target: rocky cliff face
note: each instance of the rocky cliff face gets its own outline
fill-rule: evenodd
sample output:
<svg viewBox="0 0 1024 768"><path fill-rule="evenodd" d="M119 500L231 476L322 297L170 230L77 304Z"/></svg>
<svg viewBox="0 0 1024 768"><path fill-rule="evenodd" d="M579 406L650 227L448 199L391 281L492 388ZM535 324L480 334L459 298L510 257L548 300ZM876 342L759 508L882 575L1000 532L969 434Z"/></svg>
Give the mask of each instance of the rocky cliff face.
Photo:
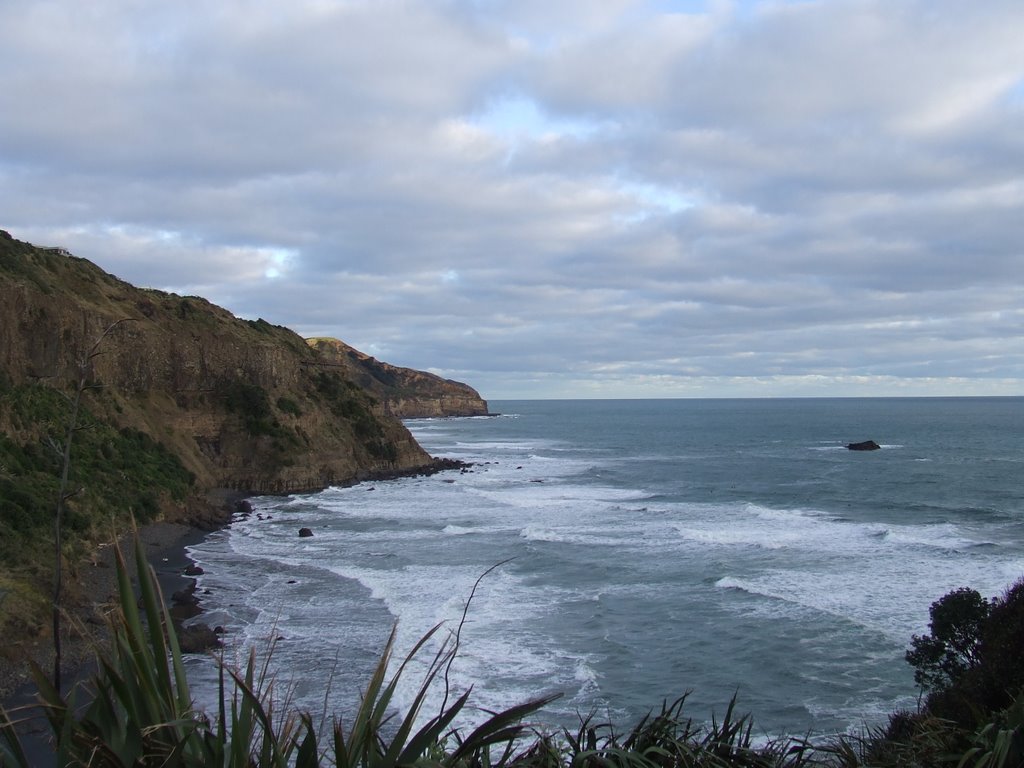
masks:
<svg viewBox="0 0 1024 768"><path fill-rule="evenodd" d="M197 492L216 486L252 492L298 491L353 481L369 475L404 471L429 465L431 460L381 400L347 369L289 330L261 321L244 321L200 298L139 289L113 277L87 261L53 249L36 248L0 231L0 371L12 387L34 382L61 388L76 377L80 363L100 337L107 334L88 363L90 379L103 386L90 394L90 406L102 419L143 432L167 446L195 476ZM11 437L32 428L5 423L0 411L0 427Z"/></svg>
<svg viewBox="0 0 1024 768"><path fill-rule="evenodd" d="M463 383L445 379L430 373L394 366L377 360L334 338L314 338L306 341L332 369L342 371L382 403L385 412L402 419L436 417L488 415L487 402L471 387Z"/></svg>

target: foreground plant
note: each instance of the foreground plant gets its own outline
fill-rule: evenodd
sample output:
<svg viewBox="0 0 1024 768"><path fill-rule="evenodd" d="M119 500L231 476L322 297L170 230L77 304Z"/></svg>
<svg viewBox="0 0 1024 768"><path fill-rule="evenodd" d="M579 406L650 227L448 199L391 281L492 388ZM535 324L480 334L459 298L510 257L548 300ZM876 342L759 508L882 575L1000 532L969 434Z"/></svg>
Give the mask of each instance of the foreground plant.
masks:
<svg viewBox="0 0 1024 768"><path fill-rule="evenodd" d="M125 559L117 552L119 601L111 615L110 646L97 652L98 671L90 682L63 696L38 667L34 669L42 709L48 721L57 765L120 768L131 766L267 768L406 768L728 768L778 768L886 766L947 766L951 768L1021 768L1024 764L1024 694L967 733L951 722L923 713L896 713L888 726L860 738L841 737L816 743L803 739L754 740L751 717L737 715L735 696L721 717L698 725L683 713L686 695L641 719L634 728L620 735L612 725L581 716L579 728L548 733L528 729L523 720L554 699L546 696L494 714L466 735L456 726L470 698L470 690L449 701L448 672L457 651L461 626L439 646L405 714L394 715L394 695L412 660L425 651L442 627L431 628L388 678L396 638L393 630L350 722L334 719L327 728L318 728L310 714L296 711L276 696L269 664L271 647L262 665L253 650L242 670L220 662L219 710L212 715L194 709L177 637L154 574L137 542L135 552L139 599L134 592ZM32 765L7 714L0 710L0 767L27 768ZM435 715L424 711L429 690L443 684L444 698Z"/></svg>
<svg viewBox="0 0 1024 768"><path fill-rule="evenodd" d="M737 716L735 695L730 701L722 718L713 717L710 724L697 724L683 713L687 694L670 703L664 703L657 715L652 711L623 736L619 736L609 723L594 724L592 718L583 718L575 733L563 729L561 740L546 739L544 746L549 757L558 754L559 760L546 762L552 767L623 768L715 768L729 766L742 766L752 768L798 768L810 764L812 755L824 756L826 752L816 752L814 747L804 740L787 738L755 744L750 715Z"/></svg>
<svg viewBox="0 0 1024 768"><path fill-rule="evenodd" d="M97 652L98 671L89 683L62 695L37 666L33 670L41 707L49 723L57 766L75 766L264 766L305 768L332 764L341 768L392 768L402 765L491 765L490 748L514 743L524 732L523 718L551 701L547 696L493 715L464 738L450 729L469 699L469 690L416 727L429 689L449 666L456 643L442 642L408 712L397 722L392 722L391 704L406 667L440 629L439 624L419 641L387 683L395 636L393 631L350 725L334 720L328 739L320 737L310 714L277 707L267 661L258 666L254 651L241 671L220 663L219 710L213 718L194 709L177 637L154 573L137 541L135 555L139 594L137 600L123 555L117 551L118 603L111 617L110 647ZM0 712L0 766L31 767L9 715ZM457 743L453 750L445 749L449 738Z"/></svg>

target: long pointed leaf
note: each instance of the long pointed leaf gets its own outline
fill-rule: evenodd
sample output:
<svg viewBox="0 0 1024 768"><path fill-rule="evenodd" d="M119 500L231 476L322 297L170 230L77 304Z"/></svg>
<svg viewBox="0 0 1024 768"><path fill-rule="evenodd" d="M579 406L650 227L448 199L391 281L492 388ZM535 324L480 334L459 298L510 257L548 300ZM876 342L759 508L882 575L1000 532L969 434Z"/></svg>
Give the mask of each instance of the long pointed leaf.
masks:
<svg viewBox="0 0 1024 768"><path fill-rule="evenodd" d="M19 768L29 768L30 765L13 722L4 708L0 706L0 765L8 765Z"/></svg>
<svg viewBox="0 0 1024 768"><path fill-rule="evenodd" d="M484 747L505 740L508 729L513 728L527 716L559 698L562 694L554 694L526 702L495 714L473 731L462 743L451 759L455 761Z"/></svg>

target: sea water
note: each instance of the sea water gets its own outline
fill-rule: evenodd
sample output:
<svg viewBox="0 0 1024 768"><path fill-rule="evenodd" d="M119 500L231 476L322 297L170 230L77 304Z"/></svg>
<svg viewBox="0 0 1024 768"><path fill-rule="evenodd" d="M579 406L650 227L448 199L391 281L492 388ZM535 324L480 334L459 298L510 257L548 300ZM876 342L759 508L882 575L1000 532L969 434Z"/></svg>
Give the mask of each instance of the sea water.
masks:
<svg viewBox="0 0 1024 768"><path fill-rule="evenodd" d="M1024 574L1024 398L938 399L649 400L493 402L497 416L407 422L416 439L432 454L472 462L471 469L253 501L255 513L191 547L191 556L206 570L199 583L208 623L225 627L229 659L277 638L271 667L297 707L347 716L353 711L394 625L398 657L439 622L435 641L458 634L458 652L447 676L453 693L473 687L465 724L539 695L561 694L533 720L549 727L571 726L588 713L626 728L651 709L688 692L686 712L698 722L722 713L733 695L763 735L836 733L884 723L889 712L917 705L912 670L902 658L913 634L927 631L928 605L955 587L970 586L991 598ZM409 706L438 644L432 641L407 671L395 702ZM215 701L216 673L209 660L193 658L189 669L199 703ZM845 444L872 438L883 446L876 452L852 452ZM428 710L443 701L443 686L428 699Z"/></svg>

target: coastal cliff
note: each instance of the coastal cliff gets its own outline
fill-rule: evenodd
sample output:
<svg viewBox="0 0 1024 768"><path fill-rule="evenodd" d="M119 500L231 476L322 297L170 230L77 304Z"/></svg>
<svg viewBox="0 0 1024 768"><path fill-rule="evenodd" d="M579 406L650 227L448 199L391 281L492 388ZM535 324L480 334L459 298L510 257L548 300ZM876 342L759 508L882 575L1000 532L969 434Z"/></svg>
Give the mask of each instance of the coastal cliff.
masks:
<svg viewBox="0 0 1024 768"><path fill-rule="evenodd" d="M35 247L0 230L0 514L0 630L40 631L51 536L61 451L67 432L70 400L84 371L82 407L74 434L67 519L69 562L128 526L128 519L177 521L211 527L225 520L224 493L284 493L437 469L443 463L427 455L396 416L405 413L391 406L357 369L342 365L288 329L259 320L243 320L201 298L137 288L62 249ZM430 393L418 394L410 371L402 391L423 403L437 398L440 410L463 396L463 387L423 373Z"/></svg>
<svg viewBox="0 0 1024 768"><path fill-rule="evenodd" d="M383 404L384 412L402 419L461 416L483 416L489 414L487 403L473 388L463 383L446 379L431 373L391 365L377 360L334 338L310 338L306 342L320 354L327 365L345 372L348 377L374 396Z"/></svg>
<svg viewBox="0 0 1024 768"><path fill-rule="evenodd" d="M0 369L14 386L38 382L58 388L77 377L81 358L110 326L117 322L90 362L90 379L102 386L91 407L119 427L133 427L163 442L196 477L197 488L223 487L250 492L276 492L305 490L353 480L372 473L408 469L429 463L429 457L373 396L339 368L330 365L295 332L261 321L244 321L203 299L135 288L106 273L88 261L15 241L5 234L0 243ZM0 422L8 435L24 431Z"/></svg>

